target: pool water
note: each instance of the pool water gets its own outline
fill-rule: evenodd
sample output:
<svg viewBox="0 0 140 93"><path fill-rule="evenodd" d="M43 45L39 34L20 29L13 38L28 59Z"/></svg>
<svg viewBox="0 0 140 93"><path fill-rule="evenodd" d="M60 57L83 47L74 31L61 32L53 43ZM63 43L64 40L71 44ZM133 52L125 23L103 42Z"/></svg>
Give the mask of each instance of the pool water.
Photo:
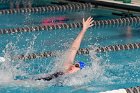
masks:
<svg viewBox="0 0 140 93"><path fill-rule="evenodd" d="M65 51L66 51L72 42L78 34L82 28L78 28L76 29L68 29L48 31L29 32L9 34L4 34L0 35L0 50L1 48L0 56L4 56L6 58L6 62L0 64L0 75L1 73L0 82L0 87L1 93L61 93L62 91L65 93L97 93L103 91L111 90L115 89L126 88L140 85L140 73L139 75L140 69L139 70L140 62L140 54L139 56L140 50L138 49L132 50L102 53L96 53L92 50L89 55L82 55L76 56L76 60L83 61L87 63L87 67L81 71L76 74L69 76L63 78L59 80L54 80L50 82L38 81L31 81L30 79L42 74L51 72L56 70L57 67L62 63ZM132 43L140 41L139 36L139 24L136 26L132 26L134 25L123 27L125 26L118 26L106 27L90 28L86 33L81 45L81 48L86 48L100 46L106 46L110 45ZM54 14L40 13L35 14L27 14L5 15L1 15L0 22L0 28L10 28L21 27L26 26L39 25L42 19L47 18L52 16L56 16L54 12ZM22 54L35 53L39 53L45 51L54 51L56 50L63 50L62 52L58 53L57 57L43 58L34 59L30 60L12 60L11 58L17 55ZM111 14L111 11L103 12L97 12L97 10L93 10L91 14L97 20L102 20L116 18L120 18ZM68 16L70 13L57 13L59 17L59 15ZM82 11L82 17L87 17L84 11ZM128 31L131 31L131 34L127 34Z"/></svg>

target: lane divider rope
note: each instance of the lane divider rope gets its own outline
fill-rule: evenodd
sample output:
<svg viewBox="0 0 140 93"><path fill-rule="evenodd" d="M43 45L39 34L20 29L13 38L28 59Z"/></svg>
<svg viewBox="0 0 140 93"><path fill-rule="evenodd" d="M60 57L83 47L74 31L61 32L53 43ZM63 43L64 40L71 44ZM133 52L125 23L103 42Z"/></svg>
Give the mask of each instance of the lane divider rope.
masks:
<svg viewBox="0 0 140 93"><path fill-rule="evenodd" d="M138 87L133 87L125 89L127 93L140 93L140 86L136 86Z"/></svg>
<svg viewBox="0 0 140 93"><path fill-rule="evenodd" d="M112 90L113 91L100 92L101 93L140 93L140 86L136 86L138 87L133 87L124 89Z"/></svg>
<svg viewBox="0 0 140 93"><path fill-rule="evenodd" d="M62 24L49 26L50 25L42 25L29 27L13 28L4 29L0 29L0 34L5 34L18 33L27 32L42 31L49 31L59 29L65 29L76 28L80 28L82 27L82 23L80 22L78 23L73 23L65 24L67 23ZM121 25L125 24L125 26L127 25L136 24L140 23L140 17L130 17L128 18L124 18L114 19L106 20L94 21L93 24L95 28L97 27L106 26L104 25L108 26L112 25L116 26L117 25Z"/></svg>
<svg viewBox="0 0 140 93"><path fill-rule="evenodd" d="M92 48L80 48L77 53L77 55L84 54L89 54L91 50L93 50L98 53L103 52L108 52L115 51L126 50L135 49L139 49L140 47L140 43L131 43L129 44L115 45L106 46L102 47L97 47L96 50ZM43 58L54 57L59 55L56 55L62 51L46 51L48 52L37 53L33 53L25 55L24 54L22 55L18 55L15 57L13 58L15 59L19 59L24 60L28 59Z"/></svg>
<svg viewBox="0 0 140 93"><path fill-rule="evenodd" d="M67 11L75 11L84 10L88 9L88 10L94 7L92 6L94 5L92 5L88 3L82 4L84 3L71 3L73 4L61 5L55 5L44 7L39 7L25 8L14 9L10 9L0 10L0 14L10 14L25 13L30 13L45 12L52 12L50 13L55 12L62 11L60 12Z"/></svg>

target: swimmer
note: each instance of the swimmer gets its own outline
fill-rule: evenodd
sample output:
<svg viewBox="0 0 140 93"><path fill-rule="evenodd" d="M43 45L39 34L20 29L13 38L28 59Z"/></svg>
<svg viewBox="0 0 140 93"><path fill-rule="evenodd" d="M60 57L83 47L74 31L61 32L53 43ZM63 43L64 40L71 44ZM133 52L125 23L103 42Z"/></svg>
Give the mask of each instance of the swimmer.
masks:
<svg viewBox="0 0 140 93"><path fill-rule="evenodd" d="M45 19L43 19L42 24L43 25L50 25L48 26L57 25L63 24L68 21L69 21L69 18L64 16L60 16L62 17L53 17Z"/></svg>
<svg viewBox="0 0 140 93"><path fill-rule="evenodd" d="M64 16L58 16L54 17L51 17L42 19L39 23L39 21L27 20L26 21L25 23L24 21L24 25L38 25L39 24L47 26L51 26L64 24L68 22L68 21L72 19L69 18ZM21 25L22 25L22 24L21 23Z"/></svg>
<svg viewBox="0 0 140 93"><path fill-rule="evenodd" d="M69 51L66 56L66 60L63 65L64 69L64 71L60 71L53 74L49 75L48 76L35 79L36 80L44 80L49 81L60 76L67 74L71 74L75 73L80 70L84 68L86 65L85 63L81 61L79 62L74 63L74 61L76 54L79 49L80 45L85 33L87 30L89 28L93 26L93 18L90 17L85 21L83 17L83 27L81 31L77 37L72 44L69 50Z"/></svg>

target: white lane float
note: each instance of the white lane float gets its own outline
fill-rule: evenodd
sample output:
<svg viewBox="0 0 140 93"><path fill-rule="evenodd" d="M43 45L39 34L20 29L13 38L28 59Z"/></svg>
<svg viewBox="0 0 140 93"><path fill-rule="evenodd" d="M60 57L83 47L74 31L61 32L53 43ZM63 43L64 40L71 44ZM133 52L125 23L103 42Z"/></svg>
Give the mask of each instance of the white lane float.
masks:
<svg viewBox="0 0 140 93"><path fill-rule="evenodd" d="M125 89L118 89L120 90L115 90L103 92L99 92L102 93L127 93Z"/></svg>

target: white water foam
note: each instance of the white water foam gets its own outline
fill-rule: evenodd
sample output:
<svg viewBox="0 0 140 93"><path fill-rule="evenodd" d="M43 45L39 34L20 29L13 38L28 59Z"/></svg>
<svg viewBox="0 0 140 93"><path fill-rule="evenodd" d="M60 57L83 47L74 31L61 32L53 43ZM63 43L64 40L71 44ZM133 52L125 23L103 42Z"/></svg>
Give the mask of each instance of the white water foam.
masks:
<svg viewBox="0 0 140 93"><path fill-rule="evenodd" d="M7 82L13 84L13 83L17 85L34 86L44 86L49 85L49 83L49 82L40 81L22 80L14 80L16 76L29 76L27 75L29 74L22 70L22 68L27 67L29 67L30 66L23 61L22 60L17 62L16 61L12 59L14 55L21 51L21 49L20 49L13 44L14 43L8 43L4 52L4 58L7 60L1 64L0 69L0 73L2 77L4 77L5 78L0 78L0 82ZM100 66L100 58L96 56L96 54L95 50L92 51L90 51L89 57L91 58L90 62L88 62L86 67L80 71L79 71L76 73L71 75L65 76L62 79L64 87L65 86L81 86L81 85L85 86L85 84L87 84L98 79L101 75L102 77L104 72L102 66ZM57 56L58 55L59 55L54 61L50 63L47 67L48 72L54 72L63 69L63 63L66 57L67 50L63 52L58 52ZM32 42L29 42L29 46L25 52L27 56L28 53L30 53L34 51L33 45L34 47L34 42L37 38L37 36L34 36L33 40L27 40ZM52 81L51 83L50 81L50 85L53 85L54 83L54 81ZM96 49L95 47L92 49Z"/></svg>
<svg viewBox="0 0 140 93"><path fill-rule="evenodd" d="M0 79L0 86L1 84L4 85L8 85L8 87L10 83L12 85L14 84L15 86L17 82L18 84L17 85L24 85L24 83L26 87L28 85L26 84L32 85L32 83L29 84L29 80L28 82L25 80L15 80L17 76L23 77L26 76L24 77L28 76L28 73L23 69L28 68L29 68L30 65L26 63L22 60L14 60L14 57L22 52L22 53L25 52L27 56L27 54L33 52L34 50L34 43L37 38L38 35L34 36L36 35L33 35L33 39L31 40L29 40L29 47L26 48L28 49L21 50L23 49L19 49L16 45L17 44L19 44L17 43L21 41L19 40L21 36L21 34L17 36L17 38L16 42L13 43L11 42L8 43L3 51L2 51L4 55L2 56L4 57L0 57L0 76L1 74ZM20 83L21 81L21 84L18 83ZM33 82L32 80L31 82Z"/></svg>
<svg viewBox="0 0 140 93"><path fill-rule="evenodd" d="M91 61L87 63L87 66L83 69L79 71L76 73L69 75L65 76L61 79L63 79L63 84L67 86L74 86L83 85L88 83L96 79L102 75L103 75L103 71L101 66L100 65L100 58L96 56L96 53L94 49L92 52L91 50L89 56L91 60ZM58 56L55 60L55 62L53 66L51 71L54 72L59 71L57 70L62 70L63 68L63 63L66 59L65 60L66 56L66 55L68 51L63 52L59 53L59 58ZM95 49L97 48L92 48ZM61 53L61 58L60 56Z"/></svg>

